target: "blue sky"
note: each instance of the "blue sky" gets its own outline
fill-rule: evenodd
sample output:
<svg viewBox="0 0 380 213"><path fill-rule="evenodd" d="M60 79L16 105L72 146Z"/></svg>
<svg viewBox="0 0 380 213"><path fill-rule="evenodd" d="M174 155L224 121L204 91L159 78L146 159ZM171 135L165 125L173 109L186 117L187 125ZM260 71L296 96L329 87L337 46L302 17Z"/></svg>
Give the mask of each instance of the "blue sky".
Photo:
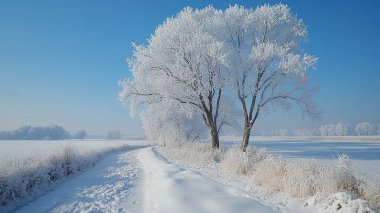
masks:
<svg viewBox="0 0 380 213"><path fill-rule="evenodd" d="M210 4L220 9L225 9L230 4L238 4L254 8L265 3L275 4L279 1L147 1L101 1L95 0L79 1L75 0L59 1L22 1L2 0L0 7L0 130L9 130L25 125L44 125L59 124L71 131L85 129L91 134L103 134L111 130L119 130L131 136L143 134L139 117L131 118L128 109L123 108L117 100L117 95L120 90L117 81L131 76L126 60L132 53L131 42L144 43L154 31L155 27L164 21L166 17L170 17L186 6L201 8ZM321 119L313 122L303 118L297 110L286 112L279 111L262 116L257 124L257 131L286 128L309 128L316 127L323 123L338 122L356 123L362 121L380 123L380 41L380 1L280 1L289 5L292 11L309 26L309 40L302 45L308 52L319 56L317 69L311 72L313 83L320 88L314 99L323 112Z"/></svg>

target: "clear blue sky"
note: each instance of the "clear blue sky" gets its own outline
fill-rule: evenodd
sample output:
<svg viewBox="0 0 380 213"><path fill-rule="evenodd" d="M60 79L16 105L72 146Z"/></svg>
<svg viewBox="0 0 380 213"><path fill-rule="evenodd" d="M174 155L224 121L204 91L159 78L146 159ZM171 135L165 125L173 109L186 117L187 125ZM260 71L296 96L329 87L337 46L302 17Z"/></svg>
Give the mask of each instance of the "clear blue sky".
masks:
<svg viewBox="0 0 380 213"><path fill-rule="evenodd" d="M0 130L9 130L25 125L44 125L58 124L73 132L82 128L93 134L103 134L111 130L119 130L130 135L142 135L140 117L130 118L128 109L123 109L116 98L120 89L117 84L118 80L129 77L130 73L126 60L132 53L131 42L142 43L153 33L156 26L186 6L201 8L210 4L220 9L224 9L230 4L239 4L250 8L266 3L274 4L279 1L186 1L182 0L170 1L107 1L91 0L41 1L1 0L0 8ZM319 86L319 91L314 97L323 112L321 120L313 122L303 119L299 111L281 112L265 115L258 123L257 130L265 130L287 128L309 128L318 126L322 123L337 122L355 123L361 121L380 123L380 6L380 2L374 0L358 1L281 1L288 4L293 12L309 26L309 39L304 45L308 52L319 56L317 70L312 71L313 84Z"/></svg>

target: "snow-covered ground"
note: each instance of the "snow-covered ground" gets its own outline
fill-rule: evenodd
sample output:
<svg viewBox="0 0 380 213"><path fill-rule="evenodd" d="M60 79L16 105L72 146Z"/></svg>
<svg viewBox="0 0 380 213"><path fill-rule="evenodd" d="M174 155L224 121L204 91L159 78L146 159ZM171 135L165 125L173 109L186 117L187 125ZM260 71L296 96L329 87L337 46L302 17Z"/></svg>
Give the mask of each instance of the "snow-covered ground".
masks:
<svg viewBox="0 0 380 213"><path fill-rule="evenodd" d="M9 160L7 156L27 160L27 156L38 156L56 153L56 150L68 144L78 146L83 150L96 149L100 150L106 147L117 147L121 145L135 145L128 148L110 153L94 166L75 176L57 184L44 193L40 197L23 204L21 208L17 208L15 212L253 212L332 212L336 210L334 205L313 205L317 198L303 199L291 198L278 193L267 192L261 188L249 189L239 183L239 180L233 181L228 180L223 177L182 165L173 164L165 158L153 147L135 146L148 144L147 142L133 141L8 141L0 142L0 160ZM378 166L380 162L380 142L357 142L293 141L283 140L281 141L254 141L253 145L266 148L269 152L280 154L290 160L312 160L322 164L325 163L332 164L334 157L341 153L347 154L353 161L353 166L359 171L368 175L376 176L380 174ZM340 210L350 211L360 204L346 194L338 193L328 197L328 202L335 203L343 202L349 203ZM235 143L230 141L224 141L221 146L229 146Z"/></svg>
<svg viewBox="0 0 380 213"><path fill-rule="evenodd" d="M141 198L136 198L136 191L134 190L138 181L141 176L141 171L139 163L136 159L136 149L112 153L99 163L81 175L59 185L55 188L39 198L14 212L23 212L27 213L32 212L129 212L138 212L138 204Z"/></svg>
<svg viewBox="0 0 380 213"><path fill-rule="evenodd" d="M0 212L5 211L10 211L42 194L47 190L51 189L54 185L74 176L79 175L94 165L105 156L113 152L126 149L133 147L140 147L149 143L145 141L104 141L98 140L94 141L88 140L74 140L50 141L44 140L42 141L0 141Z"/></svg>
<svg viewBox="0 0 380 213"><path fill-rule="evenodd" d="M239 188L228 186L206 177L196 172L182 168L177 165L170 163L156 152L153 148L147 148L141 151L141 161L145 172L144 191L144 212L179 212L183 213L202 212L257 212L276 212L276 211L252 198L249 194Z"/></svg>
<svg viewBox="0 0 380 213"><path fill-rule="evenodd" d="M92 168L80 175L59 185L42 196L15 211L20 213L33 212L166 212L252 212L252 210L259 212L277 212L271 208L262 204L241 189L225 185L193 171L183 169L176 165L170 163L158 154L153 147L148 147L122 151L111 154Z"/></svg>

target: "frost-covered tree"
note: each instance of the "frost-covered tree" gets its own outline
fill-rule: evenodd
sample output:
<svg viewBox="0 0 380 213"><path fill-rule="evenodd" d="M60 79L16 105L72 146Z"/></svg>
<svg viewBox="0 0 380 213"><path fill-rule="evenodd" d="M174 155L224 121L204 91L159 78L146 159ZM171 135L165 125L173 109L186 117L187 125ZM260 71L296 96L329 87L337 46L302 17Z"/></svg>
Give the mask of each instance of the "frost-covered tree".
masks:
<svg viewBox="0 0 380 213"><path fill-rule="evenodd" d="M304 53L298 44L307 37L307 30L302 21L294 16L286 5L278 4L273 6L266 5L253 9L248 9L238 6L232 6L224 11L217 10L210 6L200 10L184 9L174 17L168 19L158 27L146 45L136 46L133 57L129 61L133 76L131 80L125 80L120 83L123 89L118 98L124 103L130 100L132 113L140 104L165 102L164 106L171 106L179 103L178 111L185 113L187 117L192 117L192 113L199 113L211 134L212 147L219 148L219 125L228 122L228 113L224 113L225 117L221 117L221 111L229 109L220 106L227 102L228 97L222 96L222 92L232 98L231 92L225 92L227 86L233 89L234 96L240 103L243 113L243 137L242 150L247 147L253 125L262 111L267 108L279 106L285 110L294 104L300 106L307 115L314 116L318 114L309 98L310 92L307 88L308 76L307 70L312 67L317 61L316 57ZM196 111L192 110L195 106Z"/></svg>
<svg viewBox="0 0 380 213"><path fill-rule="evenodd" d="M283 4L277 4L272 6L268 5L261 6L255 9L245 9L244 7L235 5L228 8L224 14L224 26L220 33L220 37L224 36L223 40L228 48L227 60L229 64L228 68L230 84L235 91L242 108L244 120L242 149L244 150L248 145L252 128L261 111L266 107L270 106L274 107L278 106L286 110L294 103L301 107L304 112L312 117L318 114L309 98L310 90L306 89L308 78L307 70L315 65L317 58L314 56L306 54L299 45L299 42L307 38L307 30L302 20L293 15L290 11L289 7Z"/></svg>
<svg viewBox="0 0 380 213"><path fill-rule="evenodd" d="M148 109L144 111L141 115L144 130L148 139L152 140L156 140L164 145L172 143L178 143L194 141L199 139L204 138L207 128L204 124L200 115L195 112L191 118L187 117L185 113L182 113L176 110L175 106L168 107L159 102L154 104L150 105Z"/></svg>
<svg viewBox="0 0 380 213"><path fill-rule="evenodd" d="M351 129L352 129L350 124L340 123L336 123L338 124L329 124L323 125L319 128L321 136L345 136L350 135L352 131Z"/></svg>
<svg viewBox="0 0 380 213"><path fill-rule="evenodd" d="M320 130L320 132L322 136L336 136L335 129L336 129L336 125L334 124L325 124L327 125L323 125L319 128Z"/></svg>
<svg viewBox="0 0 380 213"><path fill-rule="evenodd" d="M295 131L295 135L298 136L314 136L315 134L316 133L312 130L304 129L298 129Z"/></svg>
<svg viewBox="0 0 380 213"><path fill-rule="evenodd" d="M375 125L373 123L367 122L361 122L363 123L358 123L355 128L355 133L356 131L357 135L373 135L375 132Z"/></svg>
<svg viewBox="0 0 380 213"><path fill-rule="evenodd" d="M351 130L351 126L349 124L341 123L337 123L335 126L335 135L340 136L346 136L350 135Z"/></svg>
<svg viewBox="0 0 380 213"><path fill-rule="evenodd" d="M146 45L135 46L134 56L129 60L129 64L132 71L133 78L129 80L125 80L119 83L123 89L119 96L120 101L124 103L130 101L132 113L139 105L146 103L150 103L164 102L168 106L179 104L178 111L185 113L191 118L194 107L199 114L211 133L212 148L219 148L219 142L218 127L222 121L219 117L220 113L220 106L222 101L222 93L224 85L224 79L222 71L222 67L226 65L225 60L225 50L223 42L217 40L213 35L219 25L216 18L220 12L210 7L200 10L193 10L190 8L185 8L174 17L166 20L162 25L158 26L155 32L148 41Z"/></svg>

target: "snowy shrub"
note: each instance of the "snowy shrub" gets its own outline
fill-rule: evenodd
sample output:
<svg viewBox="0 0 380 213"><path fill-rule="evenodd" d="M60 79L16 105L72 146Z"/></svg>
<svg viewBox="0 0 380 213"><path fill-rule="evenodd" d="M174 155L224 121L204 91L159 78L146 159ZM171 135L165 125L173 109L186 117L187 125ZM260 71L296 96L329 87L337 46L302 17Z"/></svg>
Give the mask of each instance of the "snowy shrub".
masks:
<svg viewBox="0 0 380 213"><path fill-rule="evenodd" d="M291 195L295 197L306 197L315 194L317 190L326 190L320 186L324 186L325 179L321 177L321 174L325 174L323 168L319 168L316 163L308 162L303 163L288 163L286 167L287 172L284 178L284 186L285 190Z"/></svg>
<svg viewBox="0 0 380 213"><path fill-rule="evenodd" d="M235 147L228 150L225 154L223 159L220 164L222 170L232 175L248 175L253 173L255 169L255 167L254 167L256 163L261 161L267 157L267 152L263 149L254 149L250 147L247 148L246 152L242 152L240 148Z"/></svg>
<svg viewBox="0 0 380 213"><path fill-rule="evenodd" d="M162 147L160 150L165 156L170 157L170 160L183 163L182 164L197 168L203 167L221 161L224 155L225 149L212 149L208 143L198 143L192 142L194 143L187 143L171 144L170 146Z"/></svg>
<svg viewBox="0 0 380 213"><path fill-rule="evenodd" d="M373 206L380 210L380 181L376 179L365 177L364 180L360 186L360 189L362 193L362 197L366 200Z"/></svg>
<svg viewBox="0 0 380 213"><path fill-rule="evenodd" d="M284 184L284 177L286 173L286 160L282 158L278 156L270 155L262 161L256 164L256 171L252 176L254 181L258 184L270 189L274 191L279 191L283 190Z"/></svg>
<svg viewBox="0 0 380 213"><path fill-rule="evenodd" d="M343 190L349 192L350 192L356 195L360 195L359 186L360 188L361 180L354 173L352 169L351 161L350 161L348 156L343 154L339 156L336 160L336 168L334 169L335 175L334 179L336 182L336 189L339 190Z"/></svg>
<svg viewBox="0 0 380 213"><path fill-rule="evenodd" d="M242 152L241 150L237 148L232 148L234 149L229 149L226 153L221 164L222 169L229 172L233 174L244 175L250 174L253 172L253 168L252 161L251 162L249 156L251 151L247 150L246 152Z"/></svg>

